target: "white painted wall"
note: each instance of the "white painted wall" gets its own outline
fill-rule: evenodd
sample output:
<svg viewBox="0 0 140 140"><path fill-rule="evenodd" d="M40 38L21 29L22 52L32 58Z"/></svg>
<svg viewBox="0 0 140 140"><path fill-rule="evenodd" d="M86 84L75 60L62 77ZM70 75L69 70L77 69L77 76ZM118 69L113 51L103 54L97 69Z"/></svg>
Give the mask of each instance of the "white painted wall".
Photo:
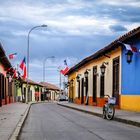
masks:
<svg viewBox="0 0 140 140"><path fill-rule="evenodd" d="M78 71L77 69L76 75L81 74L80 79L80 85L82 82L81 80L84 76L84 72L88 69L90 69L89 74L88 80L89 84L88 91L88 96L92 96L93 92L93 67L96 66L97 66L97 74L98 72L97 81L97 97L100 97L100 75L101 77L100 66L101 66L103 62L107 62L110 64L106 65L105 78L105 93L103 94L107 94L111 96L112 96L112 85L113 87L112 82L113 77L112 73L113 75L112 69L113 71L113 59L119 56L120 56L120 86L121 84L121 51L120 49L112 51L110 54L107 54L111 57L110 58L106 57L102 57L93 61L94 62L91 62L83 67L81 67ZM76 97L78 97L78 93L77 88L78 85L76 81ZM85 95L85 87L84 89L84 97ZM120 87L120 92L121 90L121 85Z"/></svg>

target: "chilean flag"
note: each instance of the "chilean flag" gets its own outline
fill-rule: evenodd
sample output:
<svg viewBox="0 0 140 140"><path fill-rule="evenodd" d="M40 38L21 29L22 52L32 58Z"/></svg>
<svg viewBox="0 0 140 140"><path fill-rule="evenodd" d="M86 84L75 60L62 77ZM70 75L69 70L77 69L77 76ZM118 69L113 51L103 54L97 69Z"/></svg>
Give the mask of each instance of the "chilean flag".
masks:
<svg viewBox="0 0 140 140"><path fill-rule="evenodd" d="M68 68L66 60L64 60L64 68L61 70L59 71L64 75L68 72L69 68Z"/></svg>
<svg viewBox="0 0 140 140"><path fill-rule="evenodd" d="M121 43L126 49L127 50L129 50L133 52L137 52L137 48L133 45L123 43L119 41L117 42Z"/></svg>
<svg viewBox="0 0 140 140"><path fill-rule="evenodd" d="M23 72L22 78L23 77L25 79L27 74L26 73L26 63L25 56L24 58L20 64L19 66Z"/></svg>
<svg viewBox="0 0 140 140"><path fill-rule="evenodd" d="M127 50L129 50L133 52L137 52L137 48L132 45L128 44L124 44L123 42L123 44Z"/></svg>
<svg viewBox="0 0 140 140"><path fill-rule="evenodd" d="M9 54L9 59L14 59L14 57L18 54L16 53L12 53L14 54Z"/></svg>
<svg viewBox="0 0 140 140"><path fill-rule="evenodd" d="M13 69L13 78L16 78L17 77L16 73L16 69Z"/></svg>

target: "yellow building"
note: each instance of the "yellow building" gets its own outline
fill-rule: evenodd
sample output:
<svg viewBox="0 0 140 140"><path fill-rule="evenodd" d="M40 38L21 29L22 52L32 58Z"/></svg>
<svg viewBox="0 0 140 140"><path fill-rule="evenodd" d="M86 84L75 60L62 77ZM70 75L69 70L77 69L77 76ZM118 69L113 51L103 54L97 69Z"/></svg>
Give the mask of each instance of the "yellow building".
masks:
<svg viewBox="0 0 140 140"><path fill-rule="evenodd" d="M76 72L75 71L73 72L68 75L68 82L69 80L68 87L68 94L69 100L70 102L74 102L74 101L76 98L76 78L75 80L76 76Z"/></svg>
<svg viewBox="0 0 140 140"><path fill-rule="evenodd" d="M41 101L42 87L44 87L40 84L33 81L29 79L28 82L28 88L29 86L28 91L27 93L27 80L23 79L20 80L22 81L20 81L22 85L21 88L20 90L19 88L19 93L17 94L19 94L23 97L21 97L23 102L39 101Z"/></svg>

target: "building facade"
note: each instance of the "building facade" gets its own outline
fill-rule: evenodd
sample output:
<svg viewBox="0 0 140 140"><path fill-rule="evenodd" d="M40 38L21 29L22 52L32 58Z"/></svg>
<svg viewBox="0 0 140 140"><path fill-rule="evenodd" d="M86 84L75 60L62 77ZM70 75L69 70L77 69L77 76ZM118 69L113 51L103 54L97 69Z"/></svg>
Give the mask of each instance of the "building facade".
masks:
<svg viewBox="0 0 140 140"><path fill-rule="evenodd" d="M140 79L139 75L140 67L140 51L139 53L140 45L140 27L137 28L129 32L112 42L107 46L90 56L86 58L76 65L69 70L67 74L68 76L68 80L70 84L71 82L71 78L74 82L73 90L72 91L69 83L69 92L69 94L68 92L69 98L74 97L73 102L80 104L92 105L97 106L101 106L105 103L105 99L104 95L109 95L115 97L116 97L116 107L119 108L124 109L135 110L140 111ZM137 52L128 51L125 46L124 44L134 45L137 51Z"/></svg>
<svg viewBox="0 0 140 140"><path fill-rule="evenodd" d="M18 92L18 97L20 101L25 102L26 102L41 101L42 87L43 89L42 85L39 85L41 84L35 82L31 80L28 80L28 92L27 89L27 80L23 79L20 79L20 85L19 85L17 90Z"/></svg>
<svg viewBox="0 0 140 140"><path fill-rule="evenodd" d="M59 89L56 85L46 82L40 82L39 85L40 83L43 87L43 91L44 95L43 94L44 98L43 96L44 100L50 100L54 101L57 100L60 94L60 90L61 92L60 87Z"/></svg>
<svg viewBox="0 0 140 140"><path fill-rule="evenodd" d="M14 101L13 94L14 96L14 85L13 81L10 80L8 75L7 73L9 72L9 69L12 69L11 63L9 61L1 44L0 45L0 106L11 103ZM10 75L11 73L11 77L13 73L11 71Z"/></svg>

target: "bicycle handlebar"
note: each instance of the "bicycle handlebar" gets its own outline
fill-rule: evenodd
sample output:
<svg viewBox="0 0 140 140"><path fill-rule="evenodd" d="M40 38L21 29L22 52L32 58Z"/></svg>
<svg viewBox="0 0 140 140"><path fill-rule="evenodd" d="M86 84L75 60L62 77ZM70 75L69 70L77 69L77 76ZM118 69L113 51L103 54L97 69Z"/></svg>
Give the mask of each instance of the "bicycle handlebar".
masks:
<svg viewBox="0 0 140 140"><path fill-rule="evenodd" d="M110 96L108 95L104 95L104 98L106 96L110 98Z"/></svg>

